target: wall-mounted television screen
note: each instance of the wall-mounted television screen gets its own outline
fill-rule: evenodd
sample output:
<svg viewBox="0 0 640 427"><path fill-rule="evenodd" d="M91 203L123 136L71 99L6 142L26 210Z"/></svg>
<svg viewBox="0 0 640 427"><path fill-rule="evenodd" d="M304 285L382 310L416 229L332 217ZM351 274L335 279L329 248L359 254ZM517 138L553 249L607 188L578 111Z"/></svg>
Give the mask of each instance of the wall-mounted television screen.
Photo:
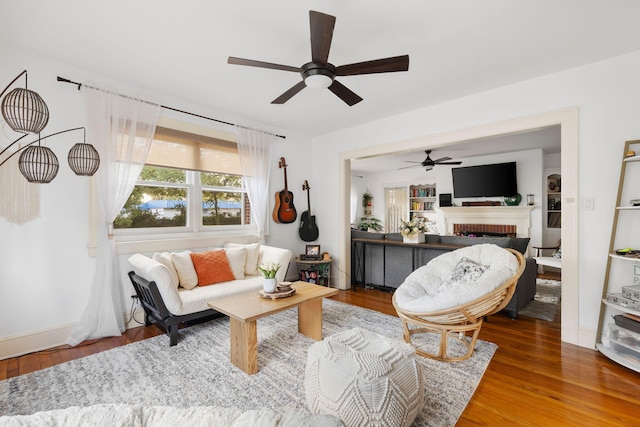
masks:
<svg viewBox="0 0 640 427"><path fill-rule="evenodd" d="M456 198L503 196L509 197L513 196L517 193L516 162L502 163L456 168L452 168L452 172L454 196Z"/></svg>

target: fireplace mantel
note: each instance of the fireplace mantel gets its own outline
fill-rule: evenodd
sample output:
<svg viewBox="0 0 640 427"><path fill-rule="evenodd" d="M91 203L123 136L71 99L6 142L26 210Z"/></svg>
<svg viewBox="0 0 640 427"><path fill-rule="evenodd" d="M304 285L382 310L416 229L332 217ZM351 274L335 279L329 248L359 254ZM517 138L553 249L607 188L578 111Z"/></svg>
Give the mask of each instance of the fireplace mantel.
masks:
<svg viewBox="0 0 640 427"><path fill-rule="evenodd" d="M453 234L453 224L467 223L486 224L494 224L515 225L517 237L530 237L531 217L530 213L534 208L534 206L470 206L468 207L446 207L436 208L440 213L444 221L444 228L445 234Z"/></svg>

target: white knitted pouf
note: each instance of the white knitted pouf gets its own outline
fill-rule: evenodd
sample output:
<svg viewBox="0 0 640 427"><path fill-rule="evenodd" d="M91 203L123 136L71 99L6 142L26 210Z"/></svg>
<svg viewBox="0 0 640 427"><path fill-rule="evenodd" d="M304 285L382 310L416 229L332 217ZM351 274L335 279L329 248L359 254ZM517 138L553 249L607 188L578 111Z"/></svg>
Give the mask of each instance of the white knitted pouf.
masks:
<svg viewBox="0 0 640 427"><path fill-rule="evenodd" d="M329 337L310 346L308 353L305 376L305 389L308 406L313 413L324 413L337 416L348 426L380 426L396 427L410 426L423 406L424 392L422 373L415 360L415 351L413 347L401 341L392 339L361 329L356 328Z"/></svg>

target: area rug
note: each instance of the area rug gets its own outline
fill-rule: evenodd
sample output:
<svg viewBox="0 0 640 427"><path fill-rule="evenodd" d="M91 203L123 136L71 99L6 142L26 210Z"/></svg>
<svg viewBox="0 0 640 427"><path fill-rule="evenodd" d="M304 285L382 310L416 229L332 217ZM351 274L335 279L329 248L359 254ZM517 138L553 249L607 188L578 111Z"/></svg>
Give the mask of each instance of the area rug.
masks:
<svg viewBox="0 0 640 427"><path fill-rule="evenodd" d="M249 376L229 362L229 319L222 318L181 330L178 346L170 347L167 335L158 336L0 382L0 415L30 414L38 411L104 403L123 403L147 405L170 405L182 407L208 405L239 408L245 410L267 407L277 410L307 409L304 388L304 372L308 347L316 341L297 332L297 310L289 310L258 320L258 355L259 373ZM478 340L473 357L463 362L446 363L418 357L425 381L425 405L413 426L454 426L477 387L497 347L494 343ZM402 340L401 321L396 317L330 300L323 300L323 333L328 336L354 327L358 327ZM424 346L437 346L436 339L423 341Z"/></svg>
<svg viewBox="0 0 640 427"><path fill-rule="evenodd" d="M561 282L559 281L546 279L536 279L536 293L534 299L521 310L517 314L524 316L531 317L548 321L553 321L559 308L559 305L561 297Z"/></svg>

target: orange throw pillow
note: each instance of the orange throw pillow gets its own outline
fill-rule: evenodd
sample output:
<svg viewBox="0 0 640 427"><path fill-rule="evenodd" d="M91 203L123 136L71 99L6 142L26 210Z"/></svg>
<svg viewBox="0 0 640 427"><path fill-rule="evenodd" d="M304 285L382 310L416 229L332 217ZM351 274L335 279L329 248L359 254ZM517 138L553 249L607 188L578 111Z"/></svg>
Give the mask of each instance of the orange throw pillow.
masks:
<svg viewBox="0 0 640 427"><path fill-rule="evenodd" d="M232 271L225 251L223 250L212 251L196 253L190 253L193 264L198 277L198 286L205 286L228 281L234 280L235 278Z"/></svg>

